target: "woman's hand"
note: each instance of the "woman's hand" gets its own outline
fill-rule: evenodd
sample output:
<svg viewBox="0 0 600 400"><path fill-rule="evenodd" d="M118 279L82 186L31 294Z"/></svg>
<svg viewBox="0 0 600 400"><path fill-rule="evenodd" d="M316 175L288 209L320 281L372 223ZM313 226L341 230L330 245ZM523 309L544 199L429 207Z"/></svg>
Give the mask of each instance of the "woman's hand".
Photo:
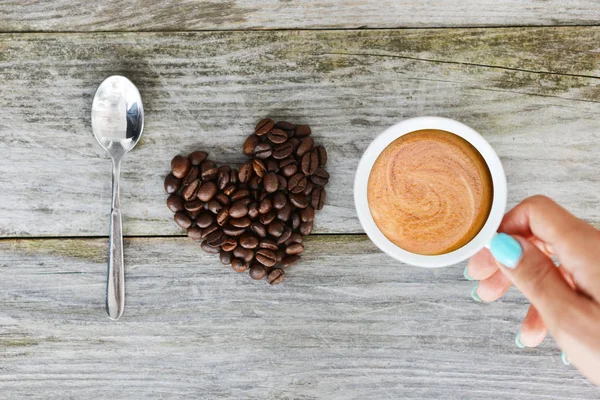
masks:
<svg viewBox="0 0 600 400"><path fill-rule="evenodd" d="M547 197L535 196L525 200L505 215L498 234L493 240L490 249L483 249L471 259L465 271L465 277L479 281L471 294L476 301L495 301L508 291L512 283L530 300L531 305L516 338L516 344L521 347L535 347L542 342L549 331L563 351L563 361L567 359L594 383L600 385L600 232L590 225L574 216ZM560 262L560 267L556 267L552 257Z"/></svg>

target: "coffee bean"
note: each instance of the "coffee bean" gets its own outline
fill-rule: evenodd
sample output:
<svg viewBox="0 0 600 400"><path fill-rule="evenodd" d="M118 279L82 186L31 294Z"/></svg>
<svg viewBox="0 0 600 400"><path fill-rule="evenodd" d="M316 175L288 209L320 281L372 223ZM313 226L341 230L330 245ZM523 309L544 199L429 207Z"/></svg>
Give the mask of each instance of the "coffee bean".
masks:
<svg viewBox="0 0 600 400"><path fill-rule="evenodd" d="M231 264L232 258L232 253L229 251L221 250L219 255L220 261L222 264L227 265Z"/></svg>
<svg viewBox="0 0 600 400"><path fill-rule="evenodd" d="M171 194L177 192L181 186L182 182L181 179L176 178L176 177L171 173L166 176L164 183L164 185L165 191L169 194Z"/></svg>
<svg viewBox="0 0 600 400"><path fill-rule="evenodd" d="M249 274L252 279L256 280L260 280L264 278L266 274L266 270L263 265L258 264L254 264L250 269Z"/></svg>
<svg viewBox="0 0 600 400"><path fill-rule="evenodd" d="M284 268L288 268L300 260L301 257L298 255L289 255L281 260L281 263Z"/></svg>
<svg viewBox="0 0 600 400"><path fill-rule="evenodd" d="M277 220L278 221L273 221L268 227L268 232L271 236L276 238L280 237L283 232L285 228L285 226L281 221Z"/></svg>
<svg viewBox="0 0 600 400"><path fill-rule="evenodd" d="M293 193L298 193L302 192L305 188L308 181L306 177L301 173L297 173L290 178L288 182L288 190Z"/></svg>
<svg viewBox="0 0 600 400"><path fill-rule="evenodd" d="M201 173L202 180L206 182L211 181L217 178L219 172L218 168L215 167L211 167Z"/></svg>
<svg viewBox="0 0 600 400"><path fill-rule="evenodd" d="M264 214L260 215L259 220L262 224L267 225L269 224L275 219L276 215L275 211L272 210L266 214Z"/></svg>
<svg viewBox="0 0 600 400"><path fill-rule="evenodd" d="M295 129L296 125L285 121L279 121L275 124L275 128L284 130L286 131Z"/></svg>
<svg viewBox="0 0 600 400"><path fill-rule="evenodd" d="M199 173L199 169L196 167L191 167L186 175L183 180L183 185L188 185L190 184L198 178Z"/></svg>
<svg viewBox="0 0 600 400"><path fill-rule="evenodd" d="M237 187L233 184L232 184L223 189L223 194L227 195L228 196L230 195L237 190Z"/></svg>
<svg viewBox="0 0 600 400"><path fill-rule="evenodd" d="M190 239L195 240L200 240L201 238L201 229L197 226L192 226L194 227L189 227L187 230L187 235Z"/></svg>
<svg viewBox="0 0 600 400"><path fill-rule="evenodd" d="M230 173L230 181L233 185L237 185L239 181L238 175L238 171L236 169L232 169Z"/></svg>
<svg viewBox="0 0 600 400"><path fill-rule="evenodd" d="M250 191L247 189L238 189L230 195L230 199L235 202L242 199L246 198L250 195Z"/></svg>
<svg viewBox="0 0 600 400"><path fill-rule="evenodd" d="M278 210L284 207L287 203L287 199L286 195L282 192L277 192L273 195L273 199L272 201L274 208Z"/></svg>
<svg viewBox="0 0 600 400"><path fill-rule="evenodd" d="M183 188L182 192L181 193L183 198L187 201L189 201L196 197L197 192L200 185L200 181L196 180L189 185Z"/></svg>
<svg viewBox="0 0 600 400"><path fill-rule="evenodd" d="M320 166L325 166L327 163L327 152L324 146L320 145L316 147L317 152Z"/></svg>
<svg viewBox="0 0 600 400"><path fill-rule="evenodd" d="M287 188L287 182L285 178L281 175L277 175L278 181L278 188L282 190L286 190Z"/></svg>
<svg viewBox="0 0 600 400"><path fill-rule="evenodd" d="M206 238L206 243L210 245L211 246L216 247L221 246L221 245L227 238L227 237L223 232L222 230L217 230L209 234Z"/></svg>
<svg viewBox="0 0 600 400"><path fill-rule="evenodd" d="M270 239L264 239L260 241L259 247L262 248L267 249L275 251L278 249L276 242Z"/></svg>
<svg viewBox="0 0 600 400"><path fill-rule="evenodd" d="M190 153L188 157L191 163L191 165L198 166L207 158L207 153L203 151L195 151L191 153Z"/></svg>
<svg viewBox="0 0 600 400"><path fill-rule="evenodd" d="M246 140L243 145L243 153L246 155L252 155L254 152L255 147L260 143L260 139L257 135L253 134L249 136L248 136Z"/></svg>
<svg viewBox="0 0 600 400"><path fill-rule="evenodd" d="M256 221L251 224L251 230L260 237L264 238L267 234L267 232L265 226L261 223L257 221Z"/></svg>
<svg viewBox="0 0 600 400"><path fill-rule="evenodd" d="M218 193L215 197L215 198L220 204L224 206L228 206L231 202L228 196L223 193Z"/></svg>
<svg viewBox="0 0 600 400"><path fill-rule="evenodd" d="M248 183L252 175L253 170L252 161L249 161L245 163L239 168L238 177L240 183Z"/></svg>
<svg viewBox="0 0 600 400"><path fill-rule="evenodd" d="M244 272L248 269L249 265L242 260L237 258L234 258L231 263L232 269L235 271L239 273Z"/></svg>
<svg viewBox="0 0 600 400"><path fill-rule="evenodd" d="M300 217L298 213L293 213L291 219L292 217L292 229L294 229L294 230L298 229L301 223L301 221Z"/></svg>
<svg viewBox="0 0 600 400"><path fill-rule="evenodd" d="M299 227L299 230L302 235L307 236L311 234L313 229L313 222L311 221L307 222L302 222Z"/></svg>
<svg viewBox="0 0 600 400"><path fill-rule="evenodd" d="M167 202L167 207L173 212L175 213L179 211L181 211L185 208L184 201L181 197L176 194L171 194L168 198L166 204Z"/></svg>
<svg viewBox="0 0 600 400"><path fill-rule="evenodd" d="M279 269L274 269L267 275L267 280L269 284L274 285L281 283L284 279L284 274L283 270Z"/></svg>
<svg viewBox="0 0 600 400"><path fill-rule="evenodd" d="M258 122L255 128L255 134L259 136L262 136L269 133L273 128L275 124L273 120L268 118L266 118Z"/></svg>
<svg viewBox="0 0 600 400"><path fill-rule="evenodd" d="M190 160L188 158L178 155L173 158L171 162L171 166L172 174L177 178L184 178L188 172L191 166Z"/></svg>
<svg viewBox="0 0 600 400"><path fill-rule="evenodd" d="M248 213L248 208L244 201L235 201L237 202L233 203L229 210L229 215L233 218L241 218L247 215Z"/></svg>
<svg viewBox="0 0 600 400"><path fill-rule="evenodd" d="M283 159L289 156L293 153L294 149L294 148L293 144L289 141L282 144L276 146L273 150L272 154L273 158L278 159Z"/></svg>
<svg viewBox="0 0 600 400"><path fill-rule="evenodd" d="M269 158L266 163L266 167L268 172L278 172L279 168L279 164L276 159Z"/></svg>
<svg viewBox="0 0 600 400"><path fill-rule="evenodd" d="M298 243L302 243L303 239L301 234L295 232L290 235L290 237L285 241L284 245L288 246L291 244Z"/></svg>
<svg viewBox="0 0 600 400"><path fill-rule="evenodd" d="M252 204L248 205L248 214L247 214L252 220L258 217L259 213L258 208L258 204L256 203L250 203Z"/></svg>
<svg viewBox="0 0 600 400"><path fill-rule="evenodd" d="M307 196L311 195L312 192L314 188L314 186L313 182L309 181L307 181L307 184L303 192L303 194Z"/></svg>
<svg viewBox="0 0 600 400"><path fill-rule="evenodd" d="M313 141L312 137L308 136L309 137L304 138L298 147L296 151L297 156L301 157L306 153L312 150L314 145L314 141Z"/></svg>
<svg viewBox="0 0 600 400"><path fill-rule="evenodd" d="M262 178L259 177L255 175L251 178L249 183L248 185L251 190L258 190L262 181Z"/></svg>
<svg viewBox="0 0 600 400"><path fill-rule="evenodd" d="M292 229L289 227L284 227L284 229L280 236L278 237L277 242L278 245L282 244L290 237L292 233Z"/></svg>
<svg viewBox="0 0 600 400"><path fill-rule="evenodd" d="M205 241L203 243L202 241L201 247L204 251L211 254L215 254L220 253L220 248L218 247L212 246Z"/></svg>
<svg viewBox="0 0 600 400"><path fill-rule="evenodd" d="M215 222L215 216L211 214L206 212L202 212L204 213L199 214L196 220L197 225L201 228L205 228L209 226Z"/></svg>
<svg viewBox="0 0 600 400"><path fill-rule="evenodd" d="M254 198L260 202L261 201L269 195L266 191L262 190L254 190L252 196L253 194Z"/></svg>
<svg viewBox="0 0 600 400"><path fill-rule="evenodd" d="M214 214L218 214L223 208L224 210L224 206L215 199L211 199L206 205L206 208Z"/></svg>
<svg viewBox="0 0 600 400"><path fill-rule="evenodd" d="M301 139L297 138L298 137L294 137L290 139L289 139L287 143L291 144L292 148L292 153L294 153L297 149L301 142Z"/></svg>
<svg viewBox="0 0 600 400"><path fill-rule="evenodd" d="M213 182L205 182L200 188L198 191L197 196L201 201L207 202L211 200L215 195L217 192L217 187L215 183Z"/></svg>
<svg viewBox="0 0 600 400"><path fill-rule="evenodd" d="M272 267L276 262L276 256L274 251L267 249L259 249L256 253L256 260L265 266L270 267Z"/></svg>
<svg viewBox="0 0 600 400"><path fill-rule="evenodd" d="M258 210L259 214L265 214L271 211L272 209L272 203L270 199L269 198L265 198L260 202Z"/></svg>
<svg viewBox="0 0 600 400"><path fill-rule="evenodd" d="M280 249L275 252L276 254L276 262L280 263L285 256L286 255L284 250L282 249Z"/></svg>
<svg viewBox="0 0 600 400"><path fill-rule="evenodd" d="M223 243L221 244L221 248L225 251L230 252L234 250L237 246L238 243L237 242L235 238L231 237L227 237Z"/></svg>
<svg viewBox="0 0 600 400"><path fill-rule="evenodd" d="M223 230L226 235L236 237L242 235L245 231L245 227L235 227L229 224L225 224L227 225L223 226Z"/></svg>
<svg viewBox="0 0 600 400"><path fill-rule="evenodd" d="M285 142L288 138L288 136L286 132L280 129L274 129L269 132L268 137L268 138L272 143L276 144L280 144Z"/></svg>
<svg viewBox="0 0 600 400"><path fill-rule="evenodd" d="M287 222L290 218L292 211L292 204L288 202L282 208L277 211L277 218L282 221Z"/></svg>
<svg viewBox="0 0 600 400"><path fill-rule="evenodd" d="M233 226L234 227L241 228L245 228L250 226L251 224L251 220L247 217L244 217L240 218L233 218L229 220L229 224Z"/></svg>
<svg viewBox="0 0 600 400"><path fill-rule="evenodd" d="M276 192L279 186L279 183L277 175L273 172L268 172L264 177L263 181L263 185L266 191L270 193Z"/></svg>
<svg viewBox="0 0 600 400"><path fill-rule="evenodd" d="M273 154L273 150L271 146L267 143L260 143L255 147L254 152L254 156L257 158L261 159L265 159L269 157Z"/></svg>
<svg viewBox="0 0 600 400"><path fill-rule="evenodd" d="M305 208L308 206L308 202L303 194L289 194L289 199L292 204L298 208Z"/></svg>
<svg viewBox="0 0 600 400"><path fill-rule="evenodd" d="M208 227L202 229L201 232L202 238L206 238L209 235L220 228L218 226L215 222L214 224L212 224Z"/></svg>
<svg viewBox="0 0 600 400"><path fill-rule="evenodd" d="M326 194L325 190L320 188L316 188L312 193L311 198L311 205L317 210L321 210L323 207L326 200Z"/></svg>
<svg viewBox="0 0 600 400"><path fill-rule="evenodd" d="M242 259L243 261L248 262L252 261L252 260L254 256L254 251L240 246L237 246L233 251L233 255L238 258Z"/></svg>
<svg viewBox="0 0 600 400"><path fill-rule="evenodd" d="M311 180L315 185L324 186L328 183L330 175L329 174L324 168L321 167L320 166L310 178Z"/></svg>
<svg viewBox="0 0 600 400"><path fill-rule="evenodd" d="M266 167L263 161L258 159L254 159L252 162L252 166L254 171L256 175L262 178L265 175L266 171Z"/></svg>
<svg viewBox="0 0 600 400"><path fill-rule="evenodd" d="M305 137L310 135L311 133L311 129L309 126L305 125L298 125L295 130L295 135L299 137Z"/></svg>
<svg viewBox="0 0 600 400"><path fill-rule="evenodd" d="M220 190L224 190L230 183L230 171L220 171L218 175L217 181L217 185Z"/></svg>
<svg viewBox="0 0 600 400"><path fill-rule="evenodd" d="M259 243L259 241L257 237L251 234L246 232L240 236L239 242L242 247L249 249L253 249L257 247Z"/></svg>
<svg viewBox="0 0 600 400"><path fill-rule="evenodd" d="M314 174L318 167L318 153L314 150L307 153L302 156L301 163L301 168L303 173L308 176Z"/></svg>
<svg viewBox="0 0 600 400"><path fill-rule="evenodd" d="M282 168L281 172L284 176L289 177L295 174L298 170L298 165L296 161L292 161L294 162L289 163Z"/></svg>
<svg viewBox="0 0 600 400"><path fill-rule="evenodd" d="M315 216L315 211L313 207L309 206L307 206L307 207L300 211L300 215L301 219L302 222L306 222L313 221Z"/></svg>
<svg viewBox="0 0 600 400"><path fill-rule="evenodd" d="M296 244L292 244L286 247L285 252L286 254L291 255L296 255L301 254L304 250L304 246L300 243L294 243Z"/></svg>

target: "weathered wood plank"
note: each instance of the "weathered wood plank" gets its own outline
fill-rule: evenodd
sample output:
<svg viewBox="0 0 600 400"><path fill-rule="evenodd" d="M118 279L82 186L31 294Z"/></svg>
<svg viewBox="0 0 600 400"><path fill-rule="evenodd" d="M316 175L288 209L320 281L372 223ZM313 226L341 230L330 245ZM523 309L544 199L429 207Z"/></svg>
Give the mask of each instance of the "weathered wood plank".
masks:
<svg viewBox="0 0 600 400"><path fill-rule="evenodd" d="M481 0L475 1L453 0L371 0L363 1L305 0L298 2L274 0L168 0L164 1L150 0L127 3L115 0L108 0L93 6L88 2L80 0L58 0L38 2L25 2L17 0L3 0L0 4L0 31L133 31L258 29L379 28L417 27L510 26L523 25L597 25L600 18L600 7L596 0L572 0L568 2L557 0Z"/></svg>
<svg viewBox="0 0 600 400"><path fill-rule="evenodd" d="M330 156L328 168L332 176L328 193L328 203L317 219L316 231L338 233L362 232L354 211L351 191L355 167L363 150L378 133L399 120L417 115L441 115L461 120L479 130L492 143L504 162L509 182L510 204L536 192L550 195L593 224L600 225L600 182L597 177L600 128L597 118L600 113L600 28L523 28L515 29L467 29L370 31L89 34L0 34L0 171L0 236L107 235L110 194L110 163L91 135L89 110L94 90L104 77L116 73L127 75L139 86L146 108L146 131L138 147L124 159L122 197L126 235L163 235L180 234L164 204L163 180L172 155L203 147L221 162L241 163L241 145L257 119L266 115L312 125L316 140L326 145Z"/></svg>
<svg viewBox="0 0 600 400"><path fill-rule="evenodd" d="M158 398L165 397L301 399L483 399L596 399L600 391L560 362L560 352L550 339L538 349L518 349L513 340L528 304L514 290L494 304L478 304L469 297L472 284L462 278L462 267L428 270L402 266L378 251L364 236L321 236L309 239L304 261L288 270L287 279L281 286L269 287L264 281L256 282L223 266L186 238L141 238L125 240L127 296L126 312L120 322L109 322L104 310L106 239L0 240L0 305L0 389L4 398L40 397L47 398Z"/></svg>

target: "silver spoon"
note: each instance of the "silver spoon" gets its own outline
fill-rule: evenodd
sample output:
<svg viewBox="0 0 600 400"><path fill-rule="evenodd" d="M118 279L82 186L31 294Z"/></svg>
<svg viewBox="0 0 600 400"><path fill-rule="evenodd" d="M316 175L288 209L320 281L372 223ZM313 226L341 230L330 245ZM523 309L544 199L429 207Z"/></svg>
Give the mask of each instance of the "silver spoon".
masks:
<svg viewBox="0 0 600 400"><path fill-rule="evenodd" d="M141 137L143 130L144 117L142 101L138 90L134 84L126 78L121 76L111 76L104 80L98 88L93 99L91 117L93 133L100 145L107 151L113 162L112 183L112 204L110 230L106 305L108 314L111 319L116 320L123 314L125 297L122 225L119 192L120 163L123 156L134 147Z"/></svg>

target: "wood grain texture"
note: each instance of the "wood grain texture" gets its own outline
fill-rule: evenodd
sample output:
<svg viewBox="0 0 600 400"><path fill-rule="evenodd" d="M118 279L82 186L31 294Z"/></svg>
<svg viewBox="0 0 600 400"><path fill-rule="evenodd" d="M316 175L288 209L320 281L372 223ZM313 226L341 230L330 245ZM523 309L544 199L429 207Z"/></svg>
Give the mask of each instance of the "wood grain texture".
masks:
<svg viewBox="0 0 600 400"><path fill-rule="evenodd" d="M480 0L476 1L452 0L370 0L360 1L314 0L291 1L285 0L147 0L131 2L109 0L94 4L81 0L54 0L38 2L24 2L20 0L1 0L0 5L0 31L163 31L253 29L292 29L435 27L546 25L597 25L600 18L600 6L596 0L571 0L567 2L559 0Z"/></svg>
<svg viewBox="0 0 600 400"><path fill-rule="evenodd" d="M0 240L0 305L0 388L3 398L120 398L349 399L597 399L600 393L572 368L562 365L559 351L550 339L537 349L518 349L513 340L528 306L522 296L513 291L494 304L475 303L469 295L472 284L462 278L462 267L428 270L402 266L378 251L365 236L327 236L310 238L303 262L289 269L284 284L274 287L234 272L200 250L198 245L184 238L139 238L125 240L127 299L125 315L118 323L109 321L104 310L106 239Z"/></svg>
<svg viewBox="0 0 600 400"><path fill-rule="evenodd" d="M258 119L266 115L312 125L315 139L328 147L330 180L326 208L317 216L317 232L343 233L362 232L354 211L352 193L354 170L363 151L382 130L404 118L425 115L440 115L463 121L481 132L499 153L508 175L510 205L536 192L552 196L577 215L598 226L600 222L599 140L600 90L600 28L452 29L374 31L63 34L0 34L0 171L0 235L7 237L53 236L104 236L108 232L110 193L110 163L91 135L90 106L95 88L108 74L128 75L140 89L146 109L146 130L140 144L124 160L122 168L122 203L126 235L181 235L164 203L163 181L173 155L203 148L221 162L242 163L241 144Z"/></svg>

